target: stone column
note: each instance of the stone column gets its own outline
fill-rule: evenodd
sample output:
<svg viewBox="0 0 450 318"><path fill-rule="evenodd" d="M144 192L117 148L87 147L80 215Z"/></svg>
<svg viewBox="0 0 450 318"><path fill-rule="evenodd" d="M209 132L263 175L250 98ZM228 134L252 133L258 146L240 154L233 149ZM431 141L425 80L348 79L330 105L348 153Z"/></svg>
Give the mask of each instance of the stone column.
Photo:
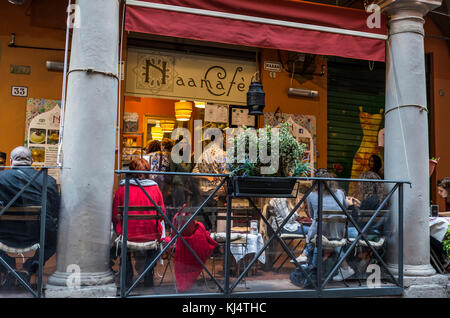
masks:
<svg viewBox="0 0 450 318"><path fill-rule="evenodd" d="M429 158L428 145L428 120L425 70L423 17L431 10L439 6L441 1L413 0L388 0L377 3L389 17L389 38L387 42L386 59L386 74L385 151L385 178L391 180L408 180L412 182L412 187L404 185L404 249L403 258L406 291L411 281L407 276L420 277L435 275L435 271L430 263L429 225L428 221L429 213L429 181L428 162ZM388 261L394 272L398 271L397 226L398 204L397 194L392 202L394 232L389 243Z"/></svg>
<svg viewBox="0 0 450 318"><path fill-rule="evenodd" d="M67 92L67 104L65 114L65 126L63 140L63 168L61 176L61 204L57 251L57 270L48 280L46 295L50 297L78 297L115 295L114 277L109 266L109 257L111 233L111 218L114 175L118 82L119 0L77 0L79 21L74 24Z"/></svg>

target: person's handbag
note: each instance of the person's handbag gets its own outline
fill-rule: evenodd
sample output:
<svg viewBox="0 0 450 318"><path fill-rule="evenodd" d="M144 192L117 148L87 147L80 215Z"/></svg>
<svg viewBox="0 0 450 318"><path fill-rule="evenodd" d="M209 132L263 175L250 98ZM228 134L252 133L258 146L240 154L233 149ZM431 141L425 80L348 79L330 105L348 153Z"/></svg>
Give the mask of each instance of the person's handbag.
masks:
<svg viewBox="0 0 450 318"><path fill-rule="evenodd" d="M317 281L317 268L312 265L309 265L303 268L305 272L304 274L301 269L297 267L290 275L290 281L295 285L304 288L312 288L314 285L310 282L313 281L313 282ZM307 278L309 277L310 279Z"/></svg>

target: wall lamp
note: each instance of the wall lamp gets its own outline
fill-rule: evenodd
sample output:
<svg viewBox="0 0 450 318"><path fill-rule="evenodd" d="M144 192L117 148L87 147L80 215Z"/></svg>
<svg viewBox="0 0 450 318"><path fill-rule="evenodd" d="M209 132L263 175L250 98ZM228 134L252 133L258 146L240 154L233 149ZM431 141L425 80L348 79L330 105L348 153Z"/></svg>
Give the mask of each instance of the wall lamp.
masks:
<svg viewBox="0 0 450 318"><path fill-rule="evenodd" d="M22 5L26 3L28 1L26 0L8 0L9 2L10 3L16 5Z"/></svg>
<svg viewBox="0 0 450 318"><path fill-rule="evenodd" d="M318 91L311 90L298 88L290 87L288 90L288 95L293 96L309 97L312 98L318 97Z"/></svg>
<svg viewBox="0 0 450 318"><path fill-rule="evenodd" d="M46 61L46 67L48 71L63 72L64 70L64 64L63 62L51 61Z"/></svg>

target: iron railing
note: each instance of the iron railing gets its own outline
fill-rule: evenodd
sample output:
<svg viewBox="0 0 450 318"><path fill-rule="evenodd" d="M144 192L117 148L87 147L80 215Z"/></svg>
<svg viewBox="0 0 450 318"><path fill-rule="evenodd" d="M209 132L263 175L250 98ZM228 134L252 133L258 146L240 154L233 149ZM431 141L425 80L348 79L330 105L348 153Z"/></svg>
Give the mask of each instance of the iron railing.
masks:
<svg viewBox="0 0 450 318"><path fill-rule="evenodd" d="M401 295L403 291L403 184L411 184L406 181L360 179L289 177L297 182L308 181L313 183L279 226L277 230L272 229L272 235L264 244L263 248L258 251L239 276L232 284L230 280L230 259L232 204L233 198L246 198L254 210L268 227L272 228L269 222L253 200L252 195L240 194L234 191L233 184L233 178L225 174L208 174L117 170L116 174L125 176L125 192L123 216L122 250L120 255L124 261L127 256L127 239L130 179L134 179L136 183L149 199L152 204L156 206L154 201L137 180L133 178L131 174L142 174L193 177L213 177L222 179L220 183L199 206L183 226L178 230L169 218L157 206L157 212L175 234L169 243L161 249L159 253L140 275L130 288L125 287L126 262L121 260L120 277L120 297L206 297L269 297L340 297ZM181 240L186 246L218 288L218 292L163 294L133 295L131 293L138 283L156 263L161 256L175 243L177 239ZM189 225L205 206L224 185L227 189L226 222L226 235L224 261L224 272L223 285L211 272L185 240L180 233ZM277 240L287 255L304 274L314 288L312 289L257 291L234 291L261 255L269 246L273 240ZM283 227L316 187L318 192L317 247L318 256L317 269L317 279L313 280L297 261L295 256L280 236ZM371 288L367 287L325 288L330 280L347 257L361 240L365 242L377 261L384 269L394 286ZM358 233L357 237L344 251L326 277L322 277L323 262L321 257L323 248L322 240L323 228L323 203L324 189L330 193L350 223L354 226ZM360 227L326 183L330 181L349 182L379 182L394 185L363 228ZM398 195L398 231L397 235L398 255L398 278L393 274L377 251L364 235L382 210L393 196L396 191ZM273 197L269 195L259 195L258 197Z"/></svg>
<svg viewBox="0 0 450 318"><path fill-rule="evenodd" d="M48 177L48 169L53 169L57 167L38 167L39 171L28 182L0 211L0 217L11 207L15 205L14 204L34 181L41 175L43 179L42 183L41 200L40 227L39 249L35 252L39 252L39 255L37 291L33 290L31 283L27 283L4 259L0 257L0 264L20 282L20 284L24 286L27 291L37 298L43 297L43 274L44 260L45 238L47 203ZM12 167L10 168L31 169L36 169L36 167L31 167L21 166L19 167Z"/></svg>

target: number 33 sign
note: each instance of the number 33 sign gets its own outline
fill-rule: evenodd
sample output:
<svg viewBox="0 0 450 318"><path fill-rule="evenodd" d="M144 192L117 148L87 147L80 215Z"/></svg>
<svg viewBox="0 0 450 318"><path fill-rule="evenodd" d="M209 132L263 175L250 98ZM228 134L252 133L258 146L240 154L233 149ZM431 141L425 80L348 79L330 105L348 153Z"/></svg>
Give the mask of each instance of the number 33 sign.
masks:
<svg viewBox="0 0 450 318"><path fill-rule="evenodd" d="M12 86L11 89L11 94L12 96L21 97L27 97L28 95L28 89L29 88L25 87Z"/></svg>

